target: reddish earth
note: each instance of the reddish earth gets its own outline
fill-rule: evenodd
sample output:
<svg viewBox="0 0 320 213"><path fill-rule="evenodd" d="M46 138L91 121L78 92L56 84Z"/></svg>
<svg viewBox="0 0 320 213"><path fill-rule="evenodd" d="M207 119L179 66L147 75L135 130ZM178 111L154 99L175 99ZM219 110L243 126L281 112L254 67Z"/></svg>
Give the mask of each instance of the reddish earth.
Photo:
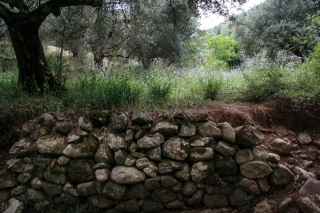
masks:
<svg viewBox="0 0 320 213"><path fill-rule="evenodd" d="M148 110L151 116L155 120L173 120L173 117L176 113L181 112L188 114L193 112L210 114L208 119L216 123L225 122L230 123L234 128L245 124L254 126L262 132L265 136L264 147L268 147L268 144L276 138L286 138L294 144L294 152L289 155L281 155L281 159L280 163L285 165L292 170L296 165L308 171L314 173L317 179L320 179L320 162L318 158L319 154L318 151L320 147L320 103L307 103L303 102L297 103L290 102L285 100L281 101L277 100L263 103L231 102L233 103L221 102L213 103L209 105L203 105L193 104L182 110L179 108L173 108L165 110ZM247 213L252 212L256 204L265 199L267 199L272 208L273 212L277 212L277 208L280 202L289 197L295 201L285 212L296 213L300 212L296 201L301 197L305 197L298 192L305 180L303 180L297 176L296 180L293 183L286 186L272 186L270 192L250 201L247 206L236 209L227 208L213 209L195 209L175 212L193 212L220 213L224 212L241 213ZM298 144L297 139L299 133L307 133L313 140L312 145L302 145ZM305 160L313 161L312 167L306 168L301 163ZM320 207L320 198L317 196L311 196L312 200ZM1 161L4 163L7 155L4 150ZM76 117L78 115L71 115ZM16 141L9 141L11 143Z"/></svg>

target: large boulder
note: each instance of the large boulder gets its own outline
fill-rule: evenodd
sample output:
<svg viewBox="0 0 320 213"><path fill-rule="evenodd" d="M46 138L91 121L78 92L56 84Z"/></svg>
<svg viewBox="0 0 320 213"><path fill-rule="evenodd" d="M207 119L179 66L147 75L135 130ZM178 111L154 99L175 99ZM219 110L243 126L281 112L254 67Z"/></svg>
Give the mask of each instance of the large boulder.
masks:
<svg viewBox="0 0 320 213"><path fill-rule="evenodd" d="M72 129L72 125L68 122L58 122L55 127L57 132L64 135L68 135L71 131Z"/></svg>
<svg viewBox="0 0 320 213"><path fill-rule="evenodd" d="M141 124L145 124L151 122L152 120L149 115L145 110L141 109L137 110L135 110L132 114L132 122L134 123Z"/></svg>
<svg viewBox="0 0 320 213"><path fill-rule="evenodd" d="M231 143L235 143L236 139L236 135L234 130L230 124L226 122L222 122L224 123L218 124L218 126L221 130L222 133L222 137L223 141Z"/></svg>
<svg viewBox="0 0 320 213"><path fill-rule="evenodd" d="M238 170L237 164L235 162L232 158L233 157L227 157L215 154L215 166L216 172L220 175L225 176L236 175L236 174Z"/></svg>
<svg viewBox="0 0 320 213"><path fill-rule="evenodd" d="M78 120L78 126L83 130L87 132L91 132L92 130L92 124L90 120L86 118L82 117L79 117Z"/></svg>
<svg viewBox="0 0 320 213"><path fill-rule="evenodd" d="M71 161L69 167L68 174L70 181L75 182L83 182L93 180L95 177L93 169L94 164L93 160L79 159L75 159Z"/></svg>
<svg viewBox="0 0 320 213"><path fill-rule="evenodd" d="M180 136L183 137L191 137L195 135L196 133L196 125L193 123L187 122L189 123L183 123L180 130Z"/></svg>
<svg viewBox="0 0 320 213"><path fill-rule="evenodd" d="M9 154L19 157L23 157L31 155L32 153L36 152L36 148L35 144L28 140L29 139L24 138L22 139L21 139L12 146L9 151Z"/></svg>
<svg viewBox="0 0 320 213"><path fill-rule="evenodd" d="M190 148L188 141L179 137L172 137L166 141L163 145L162 149L162 153L164 157L176 160L181 160L179 161L185 160L188 156Z"/></svg>
<svg viewBox="0 0 320 213"><path fill-rule="evenodd" d="M113 182L109 180L108 180L105 185L103 189L103 195L108 198L115 200L120 200L122 199L124 194L126 190L126 186L120 185Z"/></svg>
<svg viewBox="0 0 320 213"><path fill-rule="evenodd" d="M236 144L237 144L242 147L249 148L259 145L263 142L264 138L263 134L258 130L254 127L249 125L243 125L245 126L238 127L235 129L236 135Z"/></svg>
<svg viewBox="0 0 320 213"><path fill-rule="evenodd" d="M242 177L237 185L238 188L243 190L244 191L245 191L252 195L260 195L260 192L258 184L252 179L250 179L243 177L243 179Z"/></svg>
<svg viewBox="0 0 320 213"><path fill-rule="evenodd" d="M131 185L127 190L123 198L124 200L135 199L145 199L150 197L150 191L146 189L142 183L138 183L138 184Z"/></svg>
<svg viewBox="0 0 320 213"><path fill-rule="evenodd" d="M220 129L218 128L214 122L213 122L210 121L203 124L198 127L198 133L204 137L211 137L215 139L220 139L222 137L222 133Z"/></svg>
<svg viewBox="0 0 320 213"><path fill-rule="evenodd" d="M144 181L146 177L145 173L139 170L134 167L118 166L117 166L113 168L110 175L110 179L116 183L121 184L133 184Z"/></svg>
<svg viewBox="0 0 320 213"><path fill-rule="evenodd" d="M294 175L288 168L281 164L278 164L274 169L272 174L269 178L270 182L276 185L286 185L290 183L294 180L295 176Z"/></svg>
<svg viewBox="0 0 320 213"><path fill-rule="evenodd" d="M43 113L40 117L38 121L41 124L48 127L53 127L55 122L55 120L53 116L51 114L47 113Z"/></svg>
<svg viewBox="0 0 320 213"><path fill-rule="evenodd" d="M283 139L278 138L276 139L269 144L269 148L275 152L275 153L280 154L290 154L290 153L292 149L292 145L289 143L283 140Z"/></svg>
<svg viewBox="0 0 320 213"><path fill-rule="evenodd" d="M212 148L208 147L195 147L190 150L190 157L189 157L191 161L198 161L209 160L213 158L214 154L214 152Z"/></svg>
<svg viewBox="0 0 320 213"><path fill-rule="evenodd" d="M128 125L129 120L127 116L123 113L118 114L114 113L111 116L111 120L110 124L113 129L118 130L126 130L126 129Z"/></svg>
<svg viewBox="0 0 320 213"><path fill-rule="evenodd" d="M235 160L237 164L242 164L253 160L254 159L254 155L251 149L244 149L237 151L235 155Z"/></svg>
<svg viewBox="0 0 320 213"><path fill-rule="evenodd" d="M164 138L162 134L158 133L157 133L152 136L145 136L137 141L137 146L140 148L152 148L160 146L163 142L164 144Z"/></svg>
<svg viewBox="0 0 320 213"><path fill-rule="evenodd" d="M195 182L199 182L205 178L213 173L214 173L214 167L212 163L208 161L202 161L195 163L192 167L191 172L191 176L193 181Z"/></svg>
<svg viewBox="0 0 320 213"><path fill-rule="evenodd" d="M225 142L221 141L220 140L215 148L216 151L223 155L228 157L229 156L233 156L235 154L236 150L236 148Z"/></svg>
<svg viewBox="0 0 320 213"><path fill-rule="evenodd" d="M160 174L166 174L171 172L175 170L179 170L183 169L183 165L185 165L181 162L175 161L167 159L164 159L160 161L158 165L158 170Z"/></svg>
<svg viewBox="0 0 320 213"><path fill-rule="evenodd" d="M14 174L10 172L5 172L7 173L1 174L0 179L0 189L9 188L11 188L17 185L18 185L18 181Z"/></svg>
<svg viewBox="0 0 320 213"><path fill-rule="evenodd" d="M240 166L240 171L242 175L248 178L256 179L265 177L272 173L273 171L268 164L262 161L250 161Z"/></svg>
<svg viewBox="0 0 320 213"><path fill-rule="evenodd" d="M159 202L168 202L174 200L176 198L176 194L173 192L168 188L164 187L160 187L159 189L153 191L151 196L154 201Z"/></svg>
<svg viewBox="0 0 320 213"><path fill-rule="evenodd" d="M167 137L174 136L174 135L178 135L178 126L174 124L166 122L160 122L156 124L155 127L153 127L151 131L154 133L160 133Z"/></svg>
<svg viewBox="0 0 320 213"><path fill-rule="evenodd" d="M95 162L100 163L108 163L113 164L115 161L113 152L109 147L106 141L102 141L99 146L97 152L95 154Z"/></svg>
<svg viewBox="0 0 320 213"><path fill-rule="evenodd" d="M107 138L107 143L110 148L111 149L115 151L121 149L126 148L127 145L125 140L121 137L113 134L109 134Z"/></svg>
<svg viewBox="0 0 320 213"><path fill-rule="evenodd" d="M94 155L94 153L92 152L90 147L88 143L84 142L79 143L66 145L68 146L63 150L63 154L67 156L67 157L74 158L86 158L93 157Z"/></svg>
<svg viewBox="0 0 320 213"><path fill-rule="evenodd" d="M235 188L229 196L229 204L232 206L239 207L247 205L250 203L250 199L249 198L248 193L247 193L240 189L236 188Z"/></svg>
<svg viewBox="0 0 320 213"><path fill-rule="evenodd" d="M39 152L39 153L44 154L56 155L60 155L62 154L64 149L65 149L65 139L63 138L46 138L40 137L36 142L37 148Z"/></svg>

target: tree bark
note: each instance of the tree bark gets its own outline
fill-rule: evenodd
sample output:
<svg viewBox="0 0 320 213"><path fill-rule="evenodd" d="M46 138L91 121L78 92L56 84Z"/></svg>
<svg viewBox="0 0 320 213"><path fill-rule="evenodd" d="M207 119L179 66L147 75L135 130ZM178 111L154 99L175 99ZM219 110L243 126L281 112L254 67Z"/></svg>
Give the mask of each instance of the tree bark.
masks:
<svg viewBox="0 0 320 213"><path fill-rule="evenodd" d="M98 69L104 66L103 65L104 54L100 52L96 52L92 53L94 54L94 65L95 69Z"/></svg>

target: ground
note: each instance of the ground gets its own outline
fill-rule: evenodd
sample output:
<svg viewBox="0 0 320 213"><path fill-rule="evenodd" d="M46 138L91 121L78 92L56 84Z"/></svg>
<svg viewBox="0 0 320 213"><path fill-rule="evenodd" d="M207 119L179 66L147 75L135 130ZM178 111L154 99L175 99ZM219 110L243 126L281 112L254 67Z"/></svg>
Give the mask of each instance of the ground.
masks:
<svg viewBox="0 0 320 213"><path fill-rule="evenodd" d="M180 111L187 114L194 112L207 113L210 120L216 123L227 122L231 124L234 128L245 124L254 126L264 134L265 140L261 147L268 148L268 144L276 138L287 138L295 146L291 155L281 155L281 159L280 163L286 165L292 170L296 166L301 167L310 172L314 173L317 179L320 179L320 165L318 149L320 148L320 104L311 102L293 102L285 100L279 101L280 100L261 103L233 102L217 102L206 105L193 104L182 108L177 108L173 107L169 109L162 110L158 109L150 109L148 111L153 119L158 121L165 120L173 120L173 116ZM231 212L236 213L252 212L255 205L266 198L273 209L273 212L277 212L277 208L280 202L289 196L295 201L302 196L298 192L305 180L303 180L298 175L294 182L284 187L271 187L270 192L250 201L249 205L236 210L226 208L217 210L212 212ZM300 145L297 140L298 133L307 133L313 140L312 145ZM300 212L296 201L292 206L288 208L286 212L295 213ZM2 168L8 155L6 150L2 152L1 166ZM180 212L206 212L205 209L181 210ZM313 162L312 166L307 168L303 167L302 163L307 160ZM320 199L316 196L311 196L312 200L316 202L320 207ZM55 116L66 116L56 112ZM71 115L76 117L80 115ZM213 211L208 210L208 213Z"/></svg>

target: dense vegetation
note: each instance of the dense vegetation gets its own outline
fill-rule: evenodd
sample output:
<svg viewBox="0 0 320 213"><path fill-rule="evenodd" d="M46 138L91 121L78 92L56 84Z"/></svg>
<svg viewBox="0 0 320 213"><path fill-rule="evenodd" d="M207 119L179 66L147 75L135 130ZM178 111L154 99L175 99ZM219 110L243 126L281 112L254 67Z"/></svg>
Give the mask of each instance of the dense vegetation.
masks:
<svg viewBox="0 0 320 213"><path fill-rule="evenodd" d="M164 1L157 1L156 8L147 2L130 5L133 13L127 13L129 4L115 5L111 7L91 8L83 6L71 7L59 7L59 18L49 15L39 29L39 34L44 50L48 75L39 90L42 92L36 95L21 85L21 72L24 72L15 56L16 48L12 47L10 38L5 23L1 23L1 38L0 49L1 53L0 88L0 131L7 129L15 122L30 118L40 113L50 111L75 111L91 109L106 109L124 107L153 107L174 106L185 107L195 103L207 103L215 100L232 101L240 100L261 101L280 98L318 101L320 96L320 72L319 17L320 1L300 0L291 1L267 0L261 5L210 30L199 30L195 9L183 1ZM51 90L48 80L54 76L61 89ZM209 4L204 7L215 12L226 13ZM10 8L5 1L0 1L0 8Z"/></svg>

